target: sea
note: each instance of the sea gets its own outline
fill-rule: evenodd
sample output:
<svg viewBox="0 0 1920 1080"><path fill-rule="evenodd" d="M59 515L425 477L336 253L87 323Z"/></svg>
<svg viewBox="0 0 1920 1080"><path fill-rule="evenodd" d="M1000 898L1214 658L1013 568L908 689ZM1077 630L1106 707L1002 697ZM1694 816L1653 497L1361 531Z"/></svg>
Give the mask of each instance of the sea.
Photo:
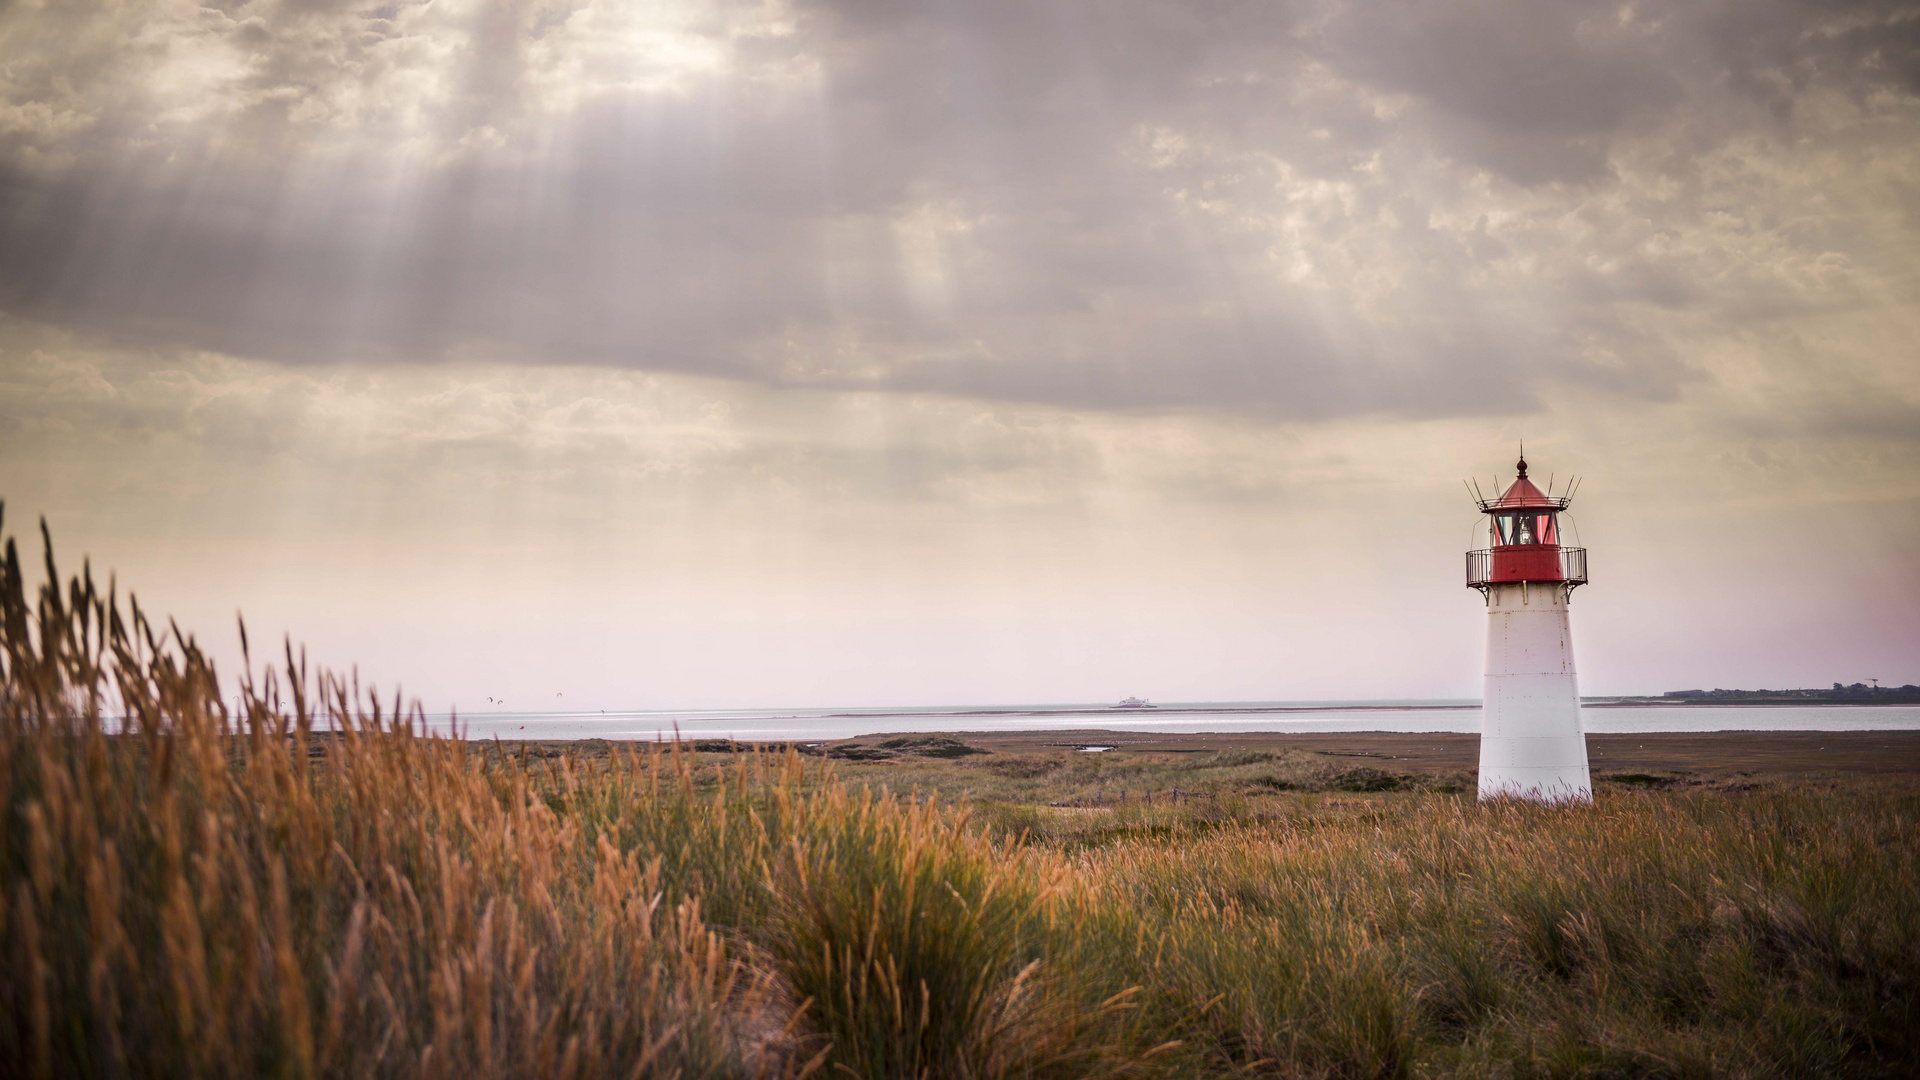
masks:
<svg viewBox="0 0 1920 1080"><path fill-rule="evenodd" d="M1133 733L1364 732L1479 732L1481 715L1478 701L1437 699L1323 702L1163 703L1152 709L1123 709L1102 705L1015 705L966 708L784 709L697 711L488 712L428 715L428 727L440 734L459 734L469 739L606 740L730 739L743 744L831 741L891 733L944 733L1062 731ZM1587 733L1774 731L1920 730L1920 706L1696 706L1632 705L1589 700L1582 708Z"/></svg>

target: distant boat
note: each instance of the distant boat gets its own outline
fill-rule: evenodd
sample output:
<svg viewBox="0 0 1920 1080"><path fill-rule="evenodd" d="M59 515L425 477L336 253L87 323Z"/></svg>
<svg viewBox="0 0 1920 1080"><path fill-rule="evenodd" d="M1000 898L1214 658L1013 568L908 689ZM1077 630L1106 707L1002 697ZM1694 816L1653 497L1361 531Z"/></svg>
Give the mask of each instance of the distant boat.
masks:
<svg viewBox="0 0 1920 1080"><path fill-rule="evenodd" d="M1151 709L1158 708L1146 699L1137 697L1129 697L1124 699L1117 704L1109 707L1116 709Z"/></svg>

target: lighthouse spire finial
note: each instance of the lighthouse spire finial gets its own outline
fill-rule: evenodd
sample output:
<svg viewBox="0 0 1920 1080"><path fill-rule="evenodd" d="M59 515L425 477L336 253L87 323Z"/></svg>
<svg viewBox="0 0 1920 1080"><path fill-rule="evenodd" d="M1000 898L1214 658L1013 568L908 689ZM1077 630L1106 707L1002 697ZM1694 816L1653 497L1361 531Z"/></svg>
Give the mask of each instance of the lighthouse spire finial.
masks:
<svg viewBox="0 0 1920 1080"><path fill-rule="evenodd" d="M1525 479L1527 475L1527 464L1524 455L1524 441L1520 440L1520 456L1516 466L1519 479Z"/></svg>

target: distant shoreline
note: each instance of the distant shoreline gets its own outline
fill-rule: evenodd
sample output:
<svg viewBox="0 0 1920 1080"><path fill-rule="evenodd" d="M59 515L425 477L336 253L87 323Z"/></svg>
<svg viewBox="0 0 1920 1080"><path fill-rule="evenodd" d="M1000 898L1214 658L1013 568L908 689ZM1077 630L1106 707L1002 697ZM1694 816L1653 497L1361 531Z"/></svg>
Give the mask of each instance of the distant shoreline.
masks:
<svg viewBox="0 0 1920 1080"><path fill-rule="evenodd" d="M1478 702L1465 704L1336 704L1248 706L1157 706L1150 708L1093 707L1089 708L1001 708L893 710L872 711L860 710L813 714L824 719L870 719L923 716L978 717L1013 716L1024 717L1142 715L1248 715L1337 712L1422 712L1479 710L1483 706ZM1599 698L1582 698L1582 708L1889 708L1912 707L1917 703L1905 701L1871 702L1840 702L1779 700L1741 701L1682 699Z"/></svg>
<svg viewBox="0 0 1920 1080"><path fill-rule="evenodd" d="M1482 703L1389 704L1181 705L1146 708L1084 707L983 707L944 709L936 707L863 709L846 709L828 712L773 710L725 710L724 719L738 721L795 719L826 720L864 720L940 717L1019 718L1072 717L1136 717L1206 715L1273 715L1347 713L1419 713L1481 710ZM1630 709L1655 708L1714 709L1794 708L1809 709L1909 708L1920 706L1920 701L1802 701L1775 699L1760 701L1595 697L1582 699L1581 706L1588 709ZM431 713L430 717L496 718L555 715L548 712L484 711ZM686 720L703 720L702 710L642 710L634 712ZM606 709L595 713L578 713L582 718L608 714ZM617 715L630 715L630 710L619 710Z"/></svg>
<svg viewBox="0 0 1920 1080"><path fill-rule="evenodd" d="M1481 704L1346 705L1202 706L1156 706L1149 708L1094 707L1086 708L1025 708L927 709L896 711L853 711L813 714L825 719L858 719L927 716L1071 716L1217 714L1261 714L1338 711L1419 712L1479 709Z"/></svg>
<svg viewBox="0 0 1920 1080"><path fill-rule="evenodd" d="M1908 700L1882 701L1841 701L1774 699L1748 700L1670 699L1582 699L1582 708L1636 708L1659 707L1704 708L1910 708L1920 705L1920 701Z"/></svg>

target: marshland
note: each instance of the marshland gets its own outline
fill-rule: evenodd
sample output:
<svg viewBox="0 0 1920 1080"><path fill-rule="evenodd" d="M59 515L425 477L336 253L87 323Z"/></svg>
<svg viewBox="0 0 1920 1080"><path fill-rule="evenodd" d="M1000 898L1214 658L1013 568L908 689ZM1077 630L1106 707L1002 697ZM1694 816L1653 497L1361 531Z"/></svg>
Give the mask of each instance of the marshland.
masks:
<svg viewBox="0 0 1920 1080"><path fill-rule="evenodd" d="M1712 776L1599 770L1593 805L1566 809L1474 802L1472 775L1293 748L1108 754L908 736L807 752L681 744L507 744L424 737L417 707L307 666L292 647L219 674L190 637L82 574L63 579L49 554L37 592L10 540L0 592L5 678L0 710L0 1073L10 1076L405 1077L1138 1077L1911 1076L1920 1060L1920 792L1909 773Z"/></svg>

